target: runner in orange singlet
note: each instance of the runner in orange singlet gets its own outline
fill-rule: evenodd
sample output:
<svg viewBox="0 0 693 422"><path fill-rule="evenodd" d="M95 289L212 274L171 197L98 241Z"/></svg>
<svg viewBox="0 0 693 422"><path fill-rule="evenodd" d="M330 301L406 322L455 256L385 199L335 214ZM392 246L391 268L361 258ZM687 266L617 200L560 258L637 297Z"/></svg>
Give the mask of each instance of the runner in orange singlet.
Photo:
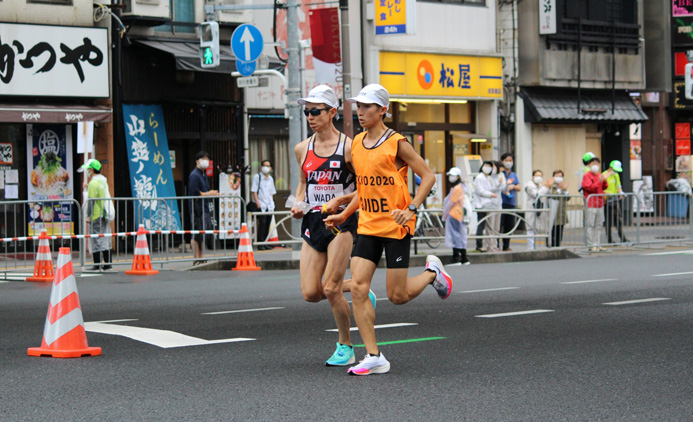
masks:
<svg viewBox="0 0 693 422"><path fill-rule="evenodd" d="M327 228L341 224L359 208L358 234L351 261L351 288L353 313L367 353L364 359L357 365L349 368L348 373L354 375L380 374L389 372L390 364L379 351L374 332L375 311L368 301L368 294L373 275L384 249L387 263L386 285L388 297L393 304L404 304L415 298L431 283L443 300L451 294L452 280L437 257L428 255L426 269L421 275L409 278L408 273L411 238L414 232L416 210L426 198L435 181L434 174L406 138L385 126L383 119L389 108L389 94L385 88L377 84L372 84L363 88L357 97L347 100L357 104L357 114L361 125L367 131L356 136L351 147L352 162L356 176L357 193L343 212L325 218ZM407 165L423 179L415 197L411 199L405 177Z"/></svg>

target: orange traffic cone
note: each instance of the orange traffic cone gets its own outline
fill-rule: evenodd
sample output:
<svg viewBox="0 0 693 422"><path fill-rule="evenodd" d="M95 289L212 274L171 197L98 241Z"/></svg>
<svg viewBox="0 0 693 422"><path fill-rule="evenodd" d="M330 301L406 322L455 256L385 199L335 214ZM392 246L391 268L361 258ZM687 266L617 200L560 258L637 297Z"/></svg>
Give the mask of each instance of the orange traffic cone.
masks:
<svg viewBox="0 0 693 422"><path fill-rule="evenodd" d="M262 269L256 265L252 248L251 242L247 225L243 222L240 233L241 235L240 239L236 267L232 270L253 271L258 271Z"/></svg>
<svg viewBox="0 0 693 422"><path fill-rule="evenodd" d="M49 243L50 236L47 236L46 230L42 230L40 235L38 248L33 276L26 278L26 281L43 282L52 282L54 279L54 273L52 259L52 255Z"/></svg>
<svg viewBox="0 0 693 422"><path fill-rule="evenodd" d="M278 242L279 240L276 223L275 217L273 215L271 219L269 234L270 233L267 240L269 242Z"/></svg>
<svg viewBox="0 0 693 422"><path fill-rule="evenodd" d="M28 348L28 356L43 356L61 358L68 358L101 355L101 347L89 347L87 343L86 334L72 265L71 252L70 248L60 248L55 276L50 298L41 347Z"/></svg>
<svg viewBox="0 0 693 422"><path fill-rule="evenodd" d="M159 273L158 269L153 271L152 267L144 225L140 224L137 234L133 263L131 271L126 271L125 274L130 275L154 275Z"/></svg>

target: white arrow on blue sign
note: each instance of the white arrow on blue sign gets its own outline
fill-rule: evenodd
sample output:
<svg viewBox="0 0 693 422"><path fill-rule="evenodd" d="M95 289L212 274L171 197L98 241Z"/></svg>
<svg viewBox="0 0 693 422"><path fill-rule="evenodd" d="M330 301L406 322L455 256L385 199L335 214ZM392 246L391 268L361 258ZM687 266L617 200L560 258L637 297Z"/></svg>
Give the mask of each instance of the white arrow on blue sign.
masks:
<svg viewBox="0 0 693 422"><path fill-rule="evenodd" d="M261 54L263 50L264 43L262 35L258 28L253 25L247 24L242 24L233 33L231 39L231 47L234 54L238 60L245 62L251 62L256 60Z"/></svg>

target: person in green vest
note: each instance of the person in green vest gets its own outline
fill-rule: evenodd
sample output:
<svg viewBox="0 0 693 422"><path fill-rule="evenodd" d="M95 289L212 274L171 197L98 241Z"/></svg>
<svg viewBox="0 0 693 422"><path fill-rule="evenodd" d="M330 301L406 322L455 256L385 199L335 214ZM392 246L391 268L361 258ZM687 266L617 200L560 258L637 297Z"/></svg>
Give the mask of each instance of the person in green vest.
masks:
<svg viewBox="0 0 693 422"><path fill-rule="evenodd" d="M606 197L606 204L605 208L606 220L605 225L608 243L613 243L612 233L612 229L615 224L621 243L627 243L628 241L623 232L623 217L621 204L623 197L623 192L619 173L622 173L622 163L616 159L610 162L611 173L606 180L609 186L603 191L611 196Z"/></svg>
<svg viewBox="0 0 693 422"><path fill-rule="evenodd" d="M90 199L103 198L110 198L107 180L101 173L101 163L97 160L91 159L80 167L79 171L85 171L85 180L89 180L87 197ZM88 234L105 234L111 232L107 209L107 201L96 201L92 200L87 202L87 206L84 214L88 227ZM97 237L89 239L94 265L88 269L93 271L108 270L112 268L111 263L111 237Z"/></svg>

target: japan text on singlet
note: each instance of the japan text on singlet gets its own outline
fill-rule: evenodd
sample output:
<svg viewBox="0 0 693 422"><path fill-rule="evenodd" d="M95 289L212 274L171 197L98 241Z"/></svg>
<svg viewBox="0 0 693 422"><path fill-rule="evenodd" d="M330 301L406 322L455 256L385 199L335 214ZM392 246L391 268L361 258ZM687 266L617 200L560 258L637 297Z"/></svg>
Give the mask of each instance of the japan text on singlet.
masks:
<svg viewBox="0 0 693 422"><path fill-rule="evenodd" d="M405 176L408 170L407 164L398 170L396 163L399 142L407 142L406 138L392 130L388 130L373 147L367 148L363 144L367 132L362 132L355 137L352 146L352 153L353 165L356 175L356 183L359 199L359 215L358 234L399 239L403 238L408 234L414 235L415 216L403 226L397 224L391 214L394 209L405 210L412 203Z"/></svg>
<svg viewBox="0 0 693 422"><path fill-rule="evenodd" d="M315 134L309 142L308 150L305 158L302 167L306 180L306 197L305 201L312 207L312 212L320 212L323 205L335 197L339 197L355 191L354 175L348 168L344 156L346 135L340 133L340 139L334 153L328 157L321 157L316 154L314 150Z"/></svg>

